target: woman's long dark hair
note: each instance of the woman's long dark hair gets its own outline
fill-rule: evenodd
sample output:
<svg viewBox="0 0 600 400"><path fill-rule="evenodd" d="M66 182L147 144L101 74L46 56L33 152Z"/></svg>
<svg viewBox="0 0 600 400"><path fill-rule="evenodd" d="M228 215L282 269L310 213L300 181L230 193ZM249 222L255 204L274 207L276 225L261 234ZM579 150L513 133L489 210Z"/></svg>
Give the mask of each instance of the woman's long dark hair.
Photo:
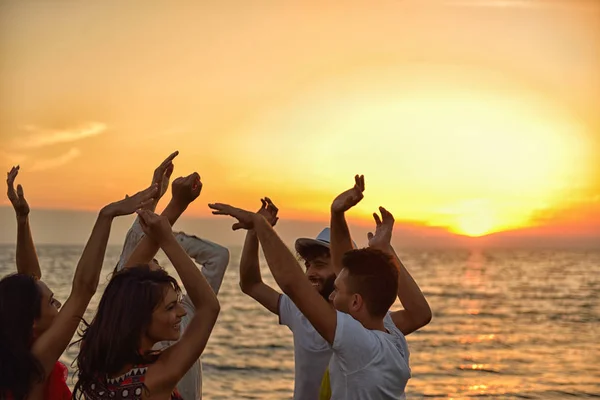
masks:
<svg viewBox="0 0 600 400"><path fill-rule="evenodd" d="M78 371L78 380L73 392L73 398L82 398L86 392L91 392L91 385L99 379L119 373L126 364L140 364L152 362L155 358L152 353L140 354L140 339L151 323L153 311L159 306L165 296L165 288L171 286L179 295L181 291L176 280L163 270L151 270L146 264L131 268L127 268L113 276L102 295L95 317L80 333L80 351L76 360Z"/></svg>
<svg viewBox="0 0 600 400"><path fill-rule="evenodd" d="M35 320L40 317L42 296L39 288L34 277L23 274L13 274L0 279L0 398L6 398L10 393L15 400L22 400L26 397L32 385L43 381L44 377L43 369L39 361L32 355L30 350L33 337L33 325Z"/></svg>

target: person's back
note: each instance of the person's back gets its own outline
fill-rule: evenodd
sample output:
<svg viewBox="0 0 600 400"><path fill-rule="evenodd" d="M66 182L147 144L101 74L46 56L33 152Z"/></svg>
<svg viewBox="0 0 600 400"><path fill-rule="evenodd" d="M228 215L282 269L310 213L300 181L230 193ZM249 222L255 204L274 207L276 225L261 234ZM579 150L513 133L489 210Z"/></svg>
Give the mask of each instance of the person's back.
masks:
<svg viewBox="0 0 600 400"><path fill-rule="evenodd" d="M366 329L362 324L347 314L338 312L338 326L333 345L334 353L329 366L331 385L331 399L403 399L406 385L410 377L408 345L404 336L395 325L388 314L384 320L386 332Z"/></svg>

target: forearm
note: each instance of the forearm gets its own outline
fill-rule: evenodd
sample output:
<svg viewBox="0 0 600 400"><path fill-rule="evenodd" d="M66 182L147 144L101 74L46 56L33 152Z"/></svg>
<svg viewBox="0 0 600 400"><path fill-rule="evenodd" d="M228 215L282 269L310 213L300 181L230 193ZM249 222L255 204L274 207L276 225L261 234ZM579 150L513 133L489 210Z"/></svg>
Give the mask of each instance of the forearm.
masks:
<svg viewBox="0 0 600 400"><path fill-rule="evenodd" d="M405 310L411 315L413 319L426 321L426 324L431 318L431 309L425 297L416 282L401 261L394 249L390 246L388 253L392 256L394 262L398 269L398 297Z"/></svg>
<svg viewBox="0 0 600 400"><path fill-rule="evenodd" d="M215 294L205 278L179 244L173 235L169 235L161 245L161 247L169 259L176 270L183 284L187 294L198 312L209 309L219 310L219 304Z"/></svg>
<svg viewBox="0 0 600 400"><path fill-rule="evenodd" d="M254 230L248 230L245 241L240 262L240 286L243 291L250 289L254 284L262 282L259 263L259 242L257 234Z"/></svg>
<svg viewBox="0 0 600 400"><path fill-rule="evenodd" d="M73 280L73 292L82 293L86 295L93 296L97 288L104 258L110 233L113 217L108 215L101 211L96 221L90 236L77 266Z"/></svg>
<svg viewBox="0 0 600 400"><path fill-rule="evenodd" d="M40 278L42 276L30 228L29 220L28 216L17 216L17 233L16 262L18 273L30 275Z"/></svg>
<svg viewBox="0 0 600 400"><path fill-rule="evenodd" d="M157 253L160 247L156 241L146 235L145 235L138 244L126 263L126 268L135 266L141 264L146 264L150 262ZM183 213L187 207L178 203L171 201L163 211L161 215L167 217L171 226L175 225L174 224Z"/></svg>
<svg viewBox="0 0 600 400"><path fill-rule="evenodd" d="M261 216L255 217L254 227L260 243L263 249L266 260L275 280L279 286L285 293L289 295L298 287L297 283L301 283L306 279L303 272L294 256L268 222Z"/></svg>
<svg viewBox="0 0 600 400"><path fill-rule="evenodd" d="M345 214L331 211L330 229L331 231L330 246L331 261L337 276L341 271L343 267L342 262L343 255L347 252L353 249L353 246L349 229L345 218Z"/></svg>

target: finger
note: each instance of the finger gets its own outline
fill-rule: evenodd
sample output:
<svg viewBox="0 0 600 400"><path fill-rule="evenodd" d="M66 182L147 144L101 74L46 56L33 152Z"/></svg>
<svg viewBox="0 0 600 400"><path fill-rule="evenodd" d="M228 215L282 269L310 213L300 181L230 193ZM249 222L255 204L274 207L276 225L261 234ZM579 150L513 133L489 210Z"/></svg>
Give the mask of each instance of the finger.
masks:
<svg viewBox="0 0 600 400"><path fill-rule="evenodd" d="M267 207L267 201L265 199L261 199L261 205L262 203L261 209L266 209Z"/></svg>
<svg viewBox="0 0 600 400"><path fill-rule="evenodd" d="M373 216L376 223L376 226L379 226L383 223L382 222L378 214L377 213L373 213Z"/></svg>
<svg viewBox="0 0 600 400"><path fill-rule="evenodd" d="M369 241L374 237L373 233L372 232L368 232L367 236Z"/></svg>
<svg viewBox="0 0 600 400"><path fill-rule="evenodd" d="M179 153L180 152L176 151L171 154L161 163L160 167L164 168L166 169L173 160Z"/></svg>
<svg viewBox="0 0 600 400"><path fill-rule="evenodd" d="M276 217L273 222L272 224L273 228L277 223L279 219L279 217Z"/></svg>
<svg viewBox="0 0 600 400"><path fill-rule="evenodd" d="M278 211L278 208L272 201L269 197L265 197L265 199L269 206L270 207L276 212Z"/></svg>
<svg viewBox="0 0 600 400"><path fill-rule="evenodd" d="M212 214L215 215L226 215L230 216L231 214L228 213L228 212L220 210L215 210L217 211L212 211Z"/></svg>
<svg viewBox="0 0 600 400"><path fill-rule="evenodd" d="M17 193L18 197L22 200L24 199L24 193L22 185L18 184L20 185L17 185Z"/></svg>
<svg viewBox="0 0 600 400"><path fill-rule="evenodd" d="M383 207L380 206L379 209L382 215L382 217L383 221L387 221L394 222L394 218L392 214L388 210Z"/></svg>
<svg viewBox="0 0 600 400"><path fill-rule="evenodd" d="M361 192L363 192L365 188L364 177L364 175L356 175L355 179L356 185Z"/></svg>
<svg viewBox="0 0 600 400"><path fill-rule="evenodd" d="M170 163L165 171L165 176L166 178L170 178L174 170L174 164Z"/></svg>
<svg viewBox="0 0 600 400"><path fill-rule="evenodd" d="M237 231L235 230L243 229L243 225L241 223L237 222L232 225L232 230Z"/></svg>

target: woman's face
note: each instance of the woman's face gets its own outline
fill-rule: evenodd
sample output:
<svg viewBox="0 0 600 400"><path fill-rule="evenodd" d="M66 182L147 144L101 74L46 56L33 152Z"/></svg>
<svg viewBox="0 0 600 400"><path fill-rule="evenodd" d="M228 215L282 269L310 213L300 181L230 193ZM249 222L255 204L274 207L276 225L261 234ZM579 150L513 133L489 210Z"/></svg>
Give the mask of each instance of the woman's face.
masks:
<svg viewBox="0 0 600 400"><path fill-rule="evenodd" d="M50 327L58 313L61 306L60 302L54 298L53 292L48 288L46 284L41 281L37 281L36 284L41 294L40 316L34 322L34 338L38 337Z"/></svg>
<svg viewBox="0 0 600 400"><path fill-rule="evenodd" d="M165 289L165 294L163 300L153 312L152 316L152 320L146 334L152 342L167 341L175 341L179 339L181 330L180 325L182 317L186 315L186 313L175 290L169 284Z"/></svg>

